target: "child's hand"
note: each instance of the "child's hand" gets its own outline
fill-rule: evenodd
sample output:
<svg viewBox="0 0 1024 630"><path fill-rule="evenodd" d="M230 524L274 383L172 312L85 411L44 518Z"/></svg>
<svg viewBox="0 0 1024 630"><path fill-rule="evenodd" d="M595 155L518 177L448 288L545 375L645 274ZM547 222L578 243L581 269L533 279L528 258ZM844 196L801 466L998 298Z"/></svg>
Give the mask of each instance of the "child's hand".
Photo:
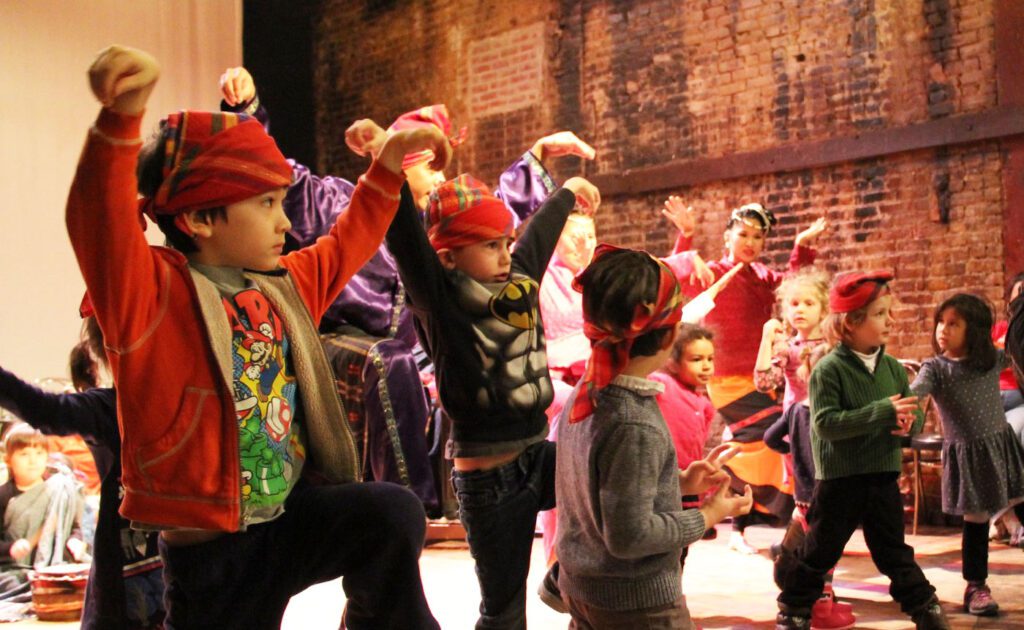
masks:
<svg viewBox="0 0 1024 630"><path fill-rule="evenodd" d="M21 563L28 558L32 551L32 544L26 539L22 538L15 541L10 548L10 555L16 562Z"/></svg>
<svg viewBox="0 0 1024 630"><path fill-rule="evenodd" d="M718 490L706 500L700 509L705 519L705 525L709 528L728 517L735 517L749 513L753 505L752 488L746 484L743 495L733 495L728 484L723 484Z"/></svg>
<svg viewBox="0 0 1024 630"><path fill-rule="evenodd" d="M398 174L402 173L402 163L405 155L431 149L435 156L428 167L435 171L443 171L450 161L452 154L452 148L448 139L439 128L433 126L402 130L395 133L386 139L376 160L393 173Z"/></svg>
<svg viewBox="0 0 1024 630"><path fill-rule="evenodd" d="M661 211L662 216L668 219L684 237L688 238L692 237L696 229L696 218L694 210L692 206L686 206L680 197L676 196L670 196L664 203L664 207Z"/></svg>
<svg viewBox="0 0 1024 630"><path fill-rule="evenodd" d="M679 480L680 490L683 495L701 494L721 484L728 484L730 477L727 473L721 470L723 464L739 452L728 444L721 444L716 447L703 459L691 462L686 469L679 472Z"/></svg>
<svg viewBox="0 0 1024 630"><path fill-rule="evenodd" d="M699 254L694 253L692 260L693 267L693 271L690 276L689 280L690 284L695 286L699 284L700 288L706 288L715 281L714 272L709 268L707 264Z"/></svg>
<svg viewBox="0 0 1024 630"><path fill-rule="evenodd" d="M240 66L226 69L220 78L221 92L224 100L228 105L233 106L250 102L256 95L256 90L253 78L246 68Z"/></svg>
<svg viewBox="0 0 1024 630"><path fill-rule="evenodd" d="M897 428L890 432L894 435L901 436L909 435L916 420L916 411L919 409L918 404L918 398L914 396L904 398L899 394L888 397L895 409Z"/></svg>
<svg viewBox="0 0 1024 630"><path fill-rule="evenodd" d="M777 336L784 333L784 325L780 320L773 318L767 320L763 326L762 340L770 340L773 344Z"/></svg>
<svg viewBox="0 0 1024 630"><path fill-rule="evenodd" d="M387 139L386 131L373 121L369 119L360 119L349 126L345 133L345 143L355 153L360 156L364 156L368 154L374 159L379 152Z"/></svg>
<svg viewBox="0 0 1024 630"><path fill-rule="evenodd" d="M540 161L550 158L572 155L590 160L594 159L596 154L593 148L570 131L562 131L540 138L529 151Z"/></svg>
<svg viewBox="0 0 1024 630"><path fill-rule="evenodd" d="M133 48L114 45L99 52L88 71L90 85L94 94L104 107L121 114L135 115L144 111L146 103L159 76L160 68L158 63L149 53Z"/></svg>
<svg viewBox="0 0 1024 630"><path fill-rule="evenodd" d="M577 203L577 207L581 213L591 216L595 214L601 202L600 193L597 187L582 177L572 177L563 184L563 187L573 191L576 196Z"/></svg>
<svg viewBox="0 0 1024 630"><path fill-rule="evenodd" d="M82 539L72 538L67 541L66 546L72 557L77 562L81 562L88 558L87 545Z"/></svg>
<svg viewBox="0 0 1024 630"><path fill-rule="evenodd" d="M806 229L798 234L795 241L795 245L810 247L814 240L827 229L828 224L825 218L821 217L816 220Z"/></svg>

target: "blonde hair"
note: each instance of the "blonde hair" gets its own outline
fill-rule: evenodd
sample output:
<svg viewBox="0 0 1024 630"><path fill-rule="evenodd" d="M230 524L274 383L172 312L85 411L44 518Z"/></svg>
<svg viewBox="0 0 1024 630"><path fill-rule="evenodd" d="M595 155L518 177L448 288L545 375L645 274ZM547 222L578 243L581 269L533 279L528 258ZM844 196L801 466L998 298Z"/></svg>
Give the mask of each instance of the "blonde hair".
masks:
<svg viewBox="0 0 1024 630"><path fill-rule="evenodd" d="M827 273L814 269L805 269L795 274L788 276L780 283L775 292L780 316L785 326L787 334L791 335L795 334L785 316L785 303L787 295L797 287L806 287L811 288L822 307L822 327L829 313L828 302L830 279Z"/></svg>

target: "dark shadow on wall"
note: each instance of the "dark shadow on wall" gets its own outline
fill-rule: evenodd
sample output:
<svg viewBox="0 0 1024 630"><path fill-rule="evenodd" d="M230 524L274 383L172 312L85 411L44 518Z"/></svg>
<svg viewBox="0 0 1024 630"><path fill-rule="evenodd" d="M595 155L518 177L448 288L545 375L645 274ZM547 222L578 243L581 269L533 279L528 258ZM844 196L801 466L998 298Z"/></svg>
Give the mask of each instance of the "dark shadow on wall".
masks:
<svg viewBox="0 0 1024 630"><path fill-rule="evenodd" d="M312 168L316 166L315 124L313 100L312 41L311 17L317 4L314 0L244 0L243 5L243 62L254 77L261 101L271 115L271 132L285 156Z"/></svg>

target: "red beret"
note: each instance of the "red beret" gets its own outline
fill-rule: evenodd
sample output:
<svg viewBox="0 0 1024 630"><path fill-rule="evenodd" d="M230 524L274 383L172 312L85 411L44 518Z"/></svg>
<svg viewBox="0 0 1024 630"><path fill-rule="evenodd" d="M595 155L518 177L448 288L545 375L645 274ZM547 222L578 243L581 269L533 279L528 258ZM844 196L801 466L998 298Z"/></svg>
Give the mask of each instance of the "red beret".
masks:
<svg viewBox="0 0 1024 630"><path fill-rule="evenodd" d="M869 272L854 272L841 275L837 277L829 293L829 310L834 313L843 313L850 312L865 306L875 299L879 294L882 287L892 280L894 276L891 272L878 270Z"/></svg>

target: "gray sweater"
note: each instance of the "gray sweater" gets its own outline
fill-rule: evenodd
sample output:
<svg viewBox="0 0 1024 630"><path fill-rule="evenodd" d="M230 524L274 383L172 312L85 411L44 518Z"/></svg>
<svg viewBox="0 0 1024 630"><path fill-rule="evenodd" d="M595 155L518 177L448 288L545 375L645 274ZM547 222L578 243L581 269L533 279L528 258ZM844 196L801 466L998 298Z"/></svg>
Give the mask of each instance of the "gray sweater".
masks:
<svg viewBox="0 0 1024 630"><path fill-rule="evenodd" d="M575 424L567 421L577 390L566 404L559 431L556 472L556 495L558 499L558 528L557 551L560 562L559 586L565 595L597 607L614 610L634 610L669 604L681 596L680 554L683 548L701 537L706 528L703 516L698 510L682 510L674 444L654 397L663 389L659 383L636 377L620 376L599 393L595 414Z"/></svg>

